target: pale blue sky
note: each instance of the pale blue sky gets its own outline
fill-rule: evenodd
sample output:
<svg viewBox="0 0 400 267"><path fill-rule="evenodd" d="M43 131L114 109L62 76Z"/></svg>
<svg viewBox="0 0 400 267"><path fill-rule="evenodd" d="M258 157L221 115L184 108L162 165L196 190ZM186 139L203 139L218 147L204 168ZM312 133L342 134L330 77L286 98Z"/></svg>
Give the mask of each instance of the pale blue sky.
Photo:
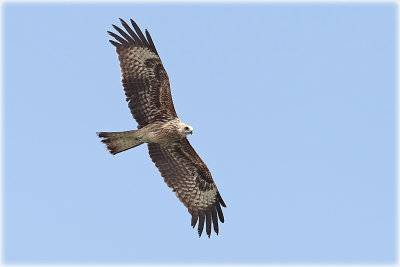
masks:
<svg viewBox="0 0 400 267"><path fill-rule="evenodd" d="M370 4L361 4L9 4L3 5L3 16L4 192L4 260L9 263L374 263L393 263L396 259L396 55L396 6L392 4ZM134 18L141 28L149 29L170 78L175 106L182 120L194 126L195 132L189 139L210 169L228 208L224 209L225 223L220 226L220 235L200 238L190 226L190 215L166 185L148 156L145 145L115 156L109 155L95 133L99 131L120 131L137 128L127 106L121 85L117 56L106 32L120 18Z"/></svg>

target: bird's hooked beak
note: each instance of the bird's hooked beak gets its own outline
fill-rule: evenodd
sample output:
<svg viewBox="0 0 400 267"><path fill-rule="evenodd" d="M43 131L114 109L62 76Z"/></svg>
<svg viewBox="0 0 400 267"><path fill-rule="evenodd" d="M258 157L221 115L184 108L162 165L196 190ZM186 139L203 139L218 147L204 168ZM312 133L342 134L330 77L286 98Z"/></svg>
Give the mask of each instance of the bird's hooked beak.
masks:
<svg viewBox="0 0 400 267"><path fill-rule="evenodd" d="M193 130L192 130L188 133L192 135L193 134Z"/></svg>

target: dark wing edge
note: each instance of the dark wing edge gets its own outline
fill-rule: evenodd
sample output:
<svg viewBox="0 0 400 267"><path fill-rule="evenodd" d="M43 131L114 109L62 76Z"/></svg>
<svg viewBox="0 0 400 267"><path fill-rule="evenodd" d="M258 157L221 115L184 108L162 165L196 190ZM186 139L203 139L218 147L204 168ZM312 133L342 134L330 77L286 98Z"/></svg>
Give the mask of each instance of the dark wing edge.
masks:
<svg viewBox="0 0 400 267"><path fill-rule="evenodd" d="M151 51L158 55L157 51L150 35L150 34L146 28L145 33L147 37L145 37L140 29L134 20L130 19L131 24L135 31L132 30L132 29L123 19L119 18L121 23L125 29L126 32L117 26L112 23L113 28L121 35L118 35L111 31L107 31L108 34L113 37L117 41L111 40L108 41L118 49L122 47L132 45L146 47Z"/></svg>
<svg viewBox="0 0 400 267"><path fill-rule="evenodd" d="M186 207L191 215L191 225L194 229L197 223L199 237L201 237L205 225L208 238L211 234L212 226L217 236L219 232L218 220L224 224L224 217L221 206L226 208L226 206L215 184L207 167L192 147L186 138L180 142L168 145L152 144L148 144L149 154L167 184Z"/></svg>
<svg viewBox="0 0 400 267"><path fill-rule="evenodd" d="M178 117L174 107L171 93L169 79L149 33L146 29L146 37L135 22L131 19L131 26L121 18L120 20L123 27L112 25L118 34L108 31L108 34L116 40L109 40L116 47L122 75L122 84L124 88L126 99L131 113L138 124L139 129L150 123L156 121L166 121Z"/></svg>

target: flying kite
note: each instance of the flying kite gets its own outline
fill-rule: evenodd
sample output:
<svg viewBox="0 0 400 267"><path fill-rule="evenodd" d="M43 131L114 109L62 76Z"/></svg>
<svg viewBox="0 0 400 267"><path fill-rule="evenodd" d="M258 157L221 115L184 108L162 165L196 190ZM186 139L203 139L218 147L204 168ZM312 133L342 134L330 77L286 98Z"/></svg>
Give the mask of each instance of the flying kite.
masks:
<svg viewBox="0 0 400 267"><path fill-rule="evenodd" d="M120 35L107 31L116 40L109 40L116 48L122 74L122 83L130 111L138 125L138 129L121 132L101 132L97 133L111 154L116 154L147 142L149 154L167 184L192 215L191 224L193 229L198 222L198 233L200 238L205 224L208 237L210 237L212 225L217 235L219 231L218 218L223 224L224 218L221 206L226 207L208 168L188 141L187 135L193 133L193 128L189 125L182 122L177 115L172 100L169 79L149 32L145 30L146 37L131 18L132 29L124 20L120 19L122 25L126 31L117 26L111 25Z"/></svg>

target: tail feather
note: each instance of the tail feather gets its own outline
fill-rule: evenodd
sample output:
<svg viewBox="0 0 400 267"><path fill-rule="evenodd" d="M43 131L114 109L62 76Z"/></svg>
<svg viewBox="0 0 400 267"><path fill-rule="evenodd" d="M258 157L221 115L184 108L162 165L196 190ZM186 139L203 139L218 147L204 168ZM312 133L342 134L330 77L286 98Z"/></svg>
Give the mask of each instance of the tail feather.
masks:
<svg viewBox="0 0 400 267"><path fill-rule="evenodd" d="M143 143L140 139L138 135L138 130L130 130L132 131L118 132L98 132L97 135L101 138L103 139L100 141L107 145L106 146L110 153L114 155L121 152L132 148L140 145Z"/></svg>

